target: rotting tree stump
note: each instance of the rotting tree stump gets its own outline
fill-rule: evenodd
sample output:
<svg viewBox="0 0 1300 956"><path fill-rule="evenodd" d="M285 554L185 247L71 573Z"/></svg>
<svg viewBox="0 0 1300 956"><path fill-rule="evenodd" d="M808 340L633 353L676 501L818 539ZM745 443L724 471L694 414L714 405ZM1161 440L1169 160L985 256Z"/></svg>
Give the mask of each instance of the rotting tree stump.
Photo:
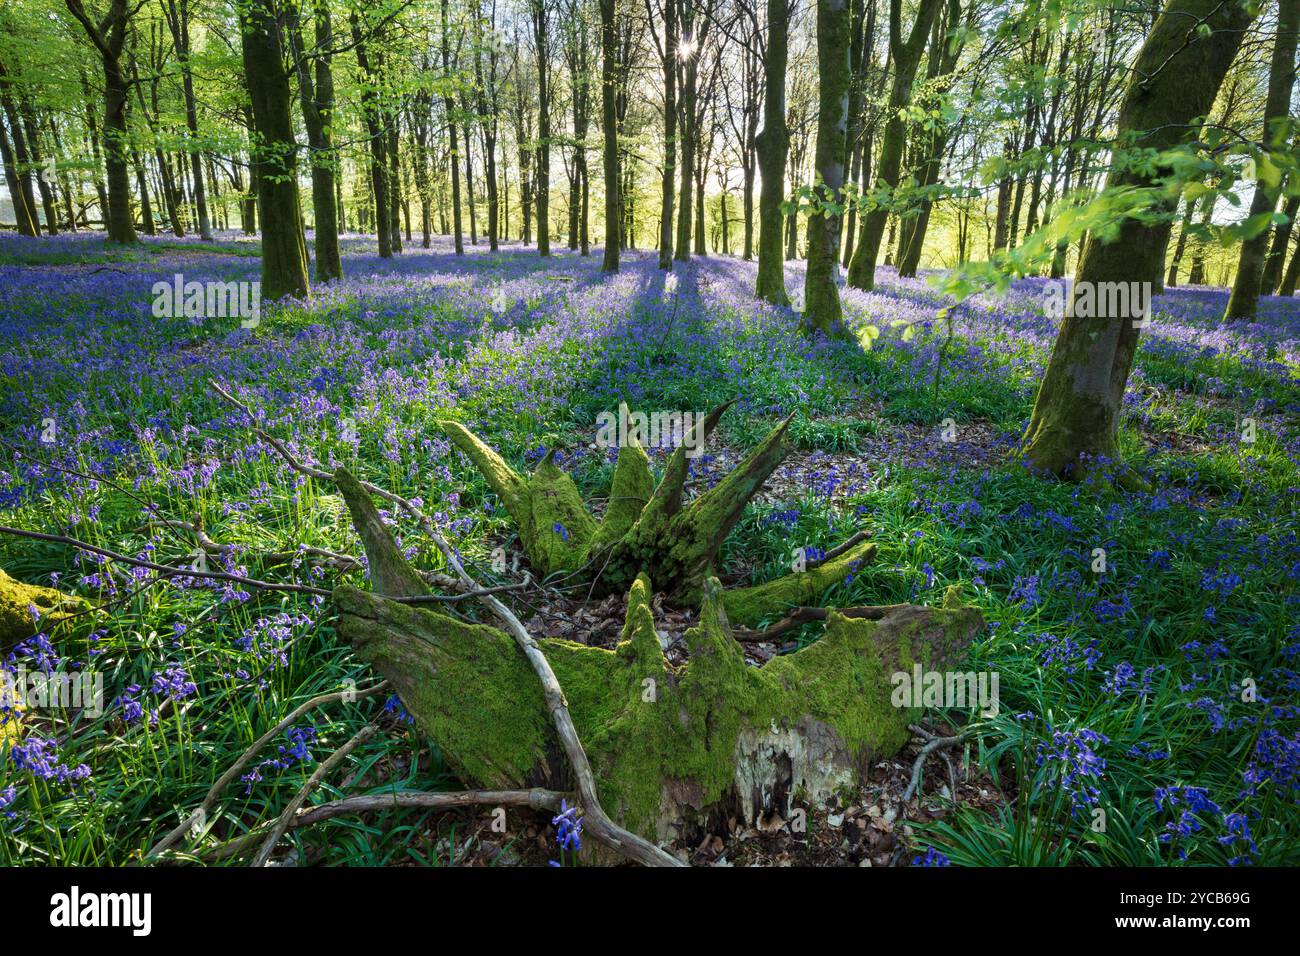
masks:
<svg viewBox="0 0 1300 956"><path fill-rule="evenodd" d="M984 623L978 609L961 606L957 589L950 589L942 607L893 606L871 619L827 611L825 632L814 644L756 667L747 664L731 623L755 624L811 599L873 553L872 545L852 547L833 562L756 587L724 591L713 572L713 557L746 503L784 456L787 418L720 484L683 508L684 451L678 448L657 488L640 447L621 448L609 508L599 523L588 514L571 479L547 455L530 478L523 478L467 430L449 423L446 430L486 476L516 520L533 568L543 575L563 570L583 575L602 591L626 590L627 614L619 643L612 650L548 638L538 642L557 677L598 782L602 806L620 825L653 841L690 838L709 823L738 812L749 822L772 810L788 819L795 797L814 805L859 782L871 763L900 751L919 712L891 706L892 673L954 664ZM423 579L403 557L364 488L342 468L335 476L366 551L374 593L343 585L334 590L341 637L392 683L407 709L462 779L488 788L572 788L571 775L535 675L512 637L494 626L467 622L431 605L394 601L429 594ZM680 603L699 602L700 622L685 634L689 660L677 667L664 658L651 608L656 588ZM725 406L704 423L711 430Z"/></svg>

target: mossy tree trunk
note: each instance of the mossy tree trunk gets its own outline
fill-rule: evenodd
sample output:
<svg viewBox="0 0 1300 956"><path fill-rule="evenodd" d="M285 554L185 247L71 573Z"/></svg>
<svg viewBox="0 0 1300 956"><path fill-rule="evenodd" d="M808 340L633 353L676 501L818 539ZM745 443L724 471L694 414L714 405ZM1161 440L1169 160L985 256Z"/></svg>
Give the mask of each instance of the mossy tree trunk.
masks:
<svg viewBox="0 0 1300 956"><path fill-rule="evenodd" d="M1030 465L1057 475L1081 475L1080 458L1115 458L1119 412L1141 329L1134 316L1095 315L1106 308L1091 308L1087 317L1075 316L1075 305L1084 290L1115 282L1141 284L1161 269L1174 209L1168 208L1163 215L1124 219L1112 241L1100 241L1093 232L1088 237L1073 285L1073 296L1057 337L1021 447ZM1118 135L1135 137L1134 146L1161 151L1171 149L1195 134L1190 121L1207 114L1253 16L1243 5L1212 0L1170 0L1153 27L1136 61L1118 120ZM1107 176L1107 190L1149 187L1167 171L1117 167ZM1206 24L1209 34L1201 35L1196 24ZM1103 296L1092 296L1101 305Z"/></svg>
<svg viewBox="0 0 1300 956"><path fill-rule="evenodd" d="M593 594L624 593L639 573L649 573L660 589L677 603L694 607L718 552L749 501L792 448L786 438L790 417L779 424L724 478L693 501L684 503L684 486L688 471L686 447L700 447L730 403L703 417L672 455L658 484L654 482L645 451L632 438L619 450L608 507L599 522L589 514L572 479L553 463L554 451L543 458L530 476L520 475L484 442L456 421L440 424L449 440L467 456L515 521L530 564L541 579L560 571L590 583ZM823 565L752 588L731 589L726 592L727 609L735 623L753 625L767 613L806 603L875 555L875 545L859 542Z"/></svg>
<svg viewBox="0 0 1300 956"><path fill-rule="evenodd" d="M1300 24L1300 0L1279 0L1277 29L1272 54L1263 123L1264 142L1272 149L1285 149L1285 139L1289 134L1287 123L1296 71L1297 28ZM1230 321L1254 318L1261 292L1270 293L1272 288L1263 288L1263 275L1270 231L1267 223L1256 234L1243 239L1236 275L1224 318ZM1280 192L1280 182L1271 183L1261 177L1256 182L1248 220L1267 216L1275 212Z"/></svg>
<svg viewBox="0 0 1300 956"><path fill-rule="evenodd" d="M64 620L86 615L92 606L82 598L67 595L53 588L27 584L10 577L4 570L0 568L0 654L6 654L14 645L31 637L41 628L48 632L50 627Z"/></svg>
<svg viewBox="0 0 1300 956"><path fill-rule="evenodd" d="M817 179L814 189L814 204L808 220L808 245L805 278L805 325L810 329L834 335L845 335L837 278L842 215L840 211L846 164L848 105L850 78L849 61L850 20L847 0L817 0L817 25L819 104L815 164Z"/></svg>
<svg viewBox="0 0 1300 956"><path fill-rule="evenodd" d="M785 103L785 76L787 71L790 0L767 0L767 17L768 31L764 60L765 85L762 128L755 138L760 177L758 257L756 292L759 298L777 305L789 305L784 278L783 226L784 174L789 145Z"/></svg>
<svg viewBox="0 0 1300 956"><path fill-rule="evenodd" d="M255 132L252 155L258 174L259 211L262 230L262 296L272 301L287 296L305 296L309 290L308 263L297 181L297 148L291 114L291 94L279 23L268 0L251 0L241 19L243 59L251 102Z"/></svg>

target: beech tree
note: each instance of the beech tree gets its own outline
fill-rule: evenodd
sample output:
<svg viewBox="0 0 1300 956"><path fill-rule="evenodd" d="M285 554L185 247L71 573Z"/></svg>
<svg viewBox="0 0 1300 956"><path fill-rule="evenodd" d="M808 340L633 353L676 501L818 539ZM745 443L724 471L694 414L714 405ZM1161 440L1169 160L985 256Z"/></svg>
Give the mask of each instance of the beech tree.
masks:
<svg viewBox="0 0 1300 956"><path fill-rule="evenodd" d="M874 288L876 264L890 211L889 203L892 193L899 185L906 129L901 111L910 102L912 84L941 0L920 0L911 32L904 41L902 29L902 0L889 0L889 45L894 72L880 154L876 165L874 202L862 216L861 230L848 271L848 283L856 288L867 290Z"/></svg>
<svg viewBox="0 0 1300 956"><path fill-rule="evenodd" d="M839 334L842 330L842 313L837 282L839 245L842 225L840 210L846 165L849 82L849 10L847 0L817 0L818 63L820 75L816 159L817 182L814 187L808 226L808 255L805 283L805 323L813 329Z"/></svg>
<svg viewBox="0 0 1300 956"><path fill-rule="evenodd" d="M788 130L786 126L785 81L788 52L788 30L789 0L767 0L767 40L764 58L765 90L762 128L756 137L760 177L758 264L756 292L760 298L778 305L789 305L784 278L784 258L782 246L782 205L784 201L784 172L789 144Z"/></svg>
<svg viewBox="0 0 1300 956"><path fill-rule="evenodd" d="M127 110L130 82L121 59L131 18L143 5L145 0L133 6L128 0L110 0L108 9L98 20L94 19L80 0L65 0L67 8L84 30L100 56L104 82L102 133L107 184L106 231L110 240L119 243L134 243L137 239L131 205L129 167L129 133L127 123Z"/></svg>
<svg viewBox="0 0 1300 956"><path fill-rule="evenodd" d="M254 129L251 151L257 174L262 246L261 294L270 301L289 296L305 296L309 290L307 253L297 180L297 150L291 112L291 91L278 18L270 0L251 0L239 16L244 68L251 101Z"/></svg>
<svg viewBox="0 0 1300 956"><path fill-rule="evenodd" d="M1256 179L1254 193L1249 210L1248 225L1256 231L1243 239L1234 283L1226 310L1225 320L1239 320L1254 317L1261 290L1272 292L1272 286L1265 287L1263 281L1270 226L1281 190L1280 173L1269 164L1273 171L1272 179L1262 175ZM1263 139L1269 149L1285 149L1290 137L1289 114L1296 69L1297 29L1300 25L1300 2L1296 0L1278 0L1278 18L1263 118ZM1290 216L1294 216L1297 207L1292 204Z"/></svg>
<svg viewBox="0 0 1300 956"><path fill-rule="evenodd" d="M1108 308L1090 308L1087 315L1075 315L1075 305L1084 291L1103 283L1123 282L1144 283L1161 268L1171 225L1169 217L1150 216L1145 210L1170 201L1160 199L1162 178L1171 175L1176 148L1190 141L1196 131L1194 120L1207 114L1254 14L1244 4L1214 0L1168 0L1146 39L1134 65L1118 120L1118 138L1130 148L1155 151L1155 165L1116 164L1107 176L1106 190L1147 190L1152 197L1141 216L1124 217L1111 237L1089 236L1074 281L1072 297L1059 332L1021 445L1025 460L1034 467L1058 475L1081 476L1099 459L1115 459L1119 413L1142 326L1137 315L1108 314Z"/></svg>

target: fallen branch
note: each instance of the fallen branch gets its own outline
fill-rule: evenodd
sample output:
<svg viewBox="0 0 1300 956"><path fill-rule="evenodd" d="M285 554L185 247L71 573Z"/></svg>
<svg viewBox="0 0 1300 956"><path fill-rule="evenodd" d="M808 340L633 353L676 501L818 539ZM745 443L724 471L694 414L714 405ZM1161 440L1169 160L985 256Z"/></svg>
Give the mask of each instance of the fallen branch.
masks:
<svg viewBox="0 0 1300 956"><path fill-rule="evenodd" d="M808 567L813 568L839 557L853 549L858 544L871 537L871 533L866 530L859 530L844 542L828 551L819 559L815 562L809 562Z"/></svg>
<svg viewBox="0 0 1300 956"><path fill-rule="evenodd" d="M296 708L286 717L253 743L222 775L213 785L197 809L146 852L144 856L145 862L174 846L195 824L201 825L223 791L264 746L293 724L303 715L314 708L348 698L356 700L367 697L388 687L388 682L384 680L367 688L334 692L312 698Z"/></svg>
<svg viewBox="0 0 1300 956"><path fill-rule="evenodd" d="M341 816L388 810L409 809L451 810L481 805L500 807L518 807L540 812L560 810L561 799L570 795L541 788L522 790L478 790L443 792L404 791L385 794L355 795L311 807L299 808L288 821L288 829L297 829ZM202 855L205 861L224 859L241 855L261 838L261 830L254 830L231 842Z"/></svg>
<svg viewBox="0 0 1300 956"><path fill-rule="evenodd" d="M258 553L254 555L257 560L269 564L291 563L301 557L316 559L341 571L361 570L362 563L353 556L313 546L303 545L297 550ZM211 538L203 528L196 523L177 520L159 520L147 523L146 528L163 527L185 531L193 535L200 549L207 554L217 556L235 552L240 546L220 543Z"/></svg>
<svg viewBox="0 0 1300 956"><path fill-rule="evenodd" d="M910 782L901 799L903 803L907 803L916 793L919 788L923 765L926 757L938 749L962 742L970 731L966 731L950 736L936 736L925 730L913 725L909 729L928 739L919 752L914 764ZM955 775L954 777L954 800L955 798Z"/></svg>
<svg viewBox="0 0 1300 956"><path fill-rule="evenodd" d="M290 822L311 793L328 775L337 766L355 749L375 734L378 728L372 723L365 726L327 759L321 763L300 789L279 817L261 846L251 865L253 867L262 867L266 865L276 845L287 829Z"/></svg>
<svg viewBox="0 0 1300 956"><path fill-rule="evenodd" d="M169 577L185 577L214 580L240 584L256 589L295 592L327 597L332 593L324 589L299 584L279 584L229 573L163 565L121 554L72 537L36 532L0 525L0 533L66 545L133 566L152 570Z"/></svg>

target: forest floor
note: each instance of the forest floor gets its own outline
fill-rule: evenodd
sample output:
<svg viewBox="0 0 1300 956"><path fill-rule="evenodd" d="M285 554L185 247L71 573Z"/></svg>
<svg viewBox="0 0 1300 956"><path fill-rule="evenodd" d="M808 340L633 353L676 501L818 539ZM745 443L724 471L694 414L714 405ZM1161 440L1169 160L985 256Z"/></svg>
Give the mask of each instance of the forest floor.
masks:
<svg viewBox="0 0 1300 956"><path fill-rule="evenodd" d="M874 767L863 789L831 807L806 807L806 820L722 821L697 844L672 848L696 864L1300 864L1300 300L1267 298L1255 323L1223 326L1224 289L1178 288L1156 298L1124 406L1122 467L1148 479L1150 491L1122 491L1105 481L1066 484L1030 476L1011 459L1055 334L1042 278L955 305L926 284L882 270L876 292L844 291L849 323L880 330L858 342L814 340L799 332L796 313L754 301L752 263L720 256L677 265L674 289L648 253L628 252L618 276L566 249L545 260L515 243L454 257L445 239L383 262L365 237L345 238L345 279L263 313L259 323L154 316L155 282L258 279L257 243L228 233L214 243L152 238L127 255L88 235L0 243L0 522L166 563L195 559L194 536L159 521L195 522L227 550L212 562L274 581L331 586L341 573L305 559L266 567L257 555L309 546L361 553L335 491L293 473L207 385L216 379L254 410L260 426L305 460L353 466L371 480L420 501L485 583L513 580L492 568L494 548L514 549L513 527L480 478L434 427L440 414L459 418L518 466L553 447L588 499L608 495L613 458L591 445L596 414L612 409L701 410L738 398L692 470L693 487L706 488L785 413L797 447L749 507L722 550L720 574L753 583L785 573L793 548L830 547L865 528L880 548L875 561L823 596L824 605L937 603L954 583L988 620L967 666L1000 675L997 715L929 710L931 729L968 727L965 746L930 755L916 800L903 803L917 745ZM51 627L5 654L9 671L92 668L104 678L104 714L35 710L0 723L0 864L127 864L190 812L247 746L311 696L375 679L336 636L332 607L321 598L184 579L166 582L58 544L0 537L0 564L10 575L106 602L106 612ZM276 817L322 761L372 719L382 726L311 798L460 786L394 698L376 696L312 711L254 762L187 847L197 859L221 860L220 846ZM543 864L555 854L549 820L512 811L501 835L487 810L437 813L412 810L336 818L291 832L277 858L336 865ZM621 606L572 602L533 619L537 634L607 642ZM437 559L407 520L391 516L424 567ZM816 640L821 624L808 624L768 656ZM787 286L798 298L803 264L791 263Z"/></svg>

